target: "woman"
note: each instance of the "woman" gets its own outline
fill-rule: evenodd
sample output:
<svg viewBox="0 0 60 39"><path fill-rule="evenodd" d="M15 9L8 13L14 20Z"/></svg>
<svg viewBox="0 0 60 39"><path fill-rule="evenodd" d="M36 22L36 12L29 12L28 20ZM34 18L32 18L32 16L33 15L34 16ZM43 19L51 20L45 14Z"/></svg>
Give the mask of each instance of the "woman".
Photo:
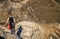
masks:
<svg viewBox="0 0 60 39"><path fill-rule="evenodd" d="M11 13L7 20L6 24L9 24L10 26L11 34L15 34L15 20L12 14Z"/></svg>

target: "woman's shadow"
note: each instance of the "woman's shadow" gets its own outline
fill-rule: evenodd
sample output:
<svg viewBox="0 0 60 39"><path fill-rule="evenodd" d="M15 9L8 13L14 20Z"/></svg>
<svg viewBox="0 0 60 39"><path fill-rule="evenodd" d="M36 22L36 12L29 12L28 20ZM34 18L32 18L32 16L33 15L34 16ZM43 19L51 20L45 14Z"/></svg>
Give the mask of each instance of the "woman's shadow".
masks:
<svg viewBox="0 0 60 39"><path fill-rule="evenodd" d="M18 28L17 35L18 39L22 39L22 37L20 36L23 29L21 26Z"/></svg>

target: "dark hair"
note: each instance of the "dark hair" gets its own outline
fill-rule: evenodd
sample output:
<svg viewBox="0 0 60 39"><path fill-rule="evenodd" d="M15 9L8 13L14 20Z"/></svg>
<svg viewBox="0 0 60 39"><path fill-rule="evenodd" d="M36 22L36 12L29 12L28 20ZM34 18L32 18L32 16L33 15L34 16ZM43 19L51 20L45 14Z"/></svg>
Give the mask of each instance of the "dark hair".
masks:
<svg viewBox="0 0 60 39"><path fill-rule="evenodd" d="M14 14L9 14L12 15Z"/></svg>

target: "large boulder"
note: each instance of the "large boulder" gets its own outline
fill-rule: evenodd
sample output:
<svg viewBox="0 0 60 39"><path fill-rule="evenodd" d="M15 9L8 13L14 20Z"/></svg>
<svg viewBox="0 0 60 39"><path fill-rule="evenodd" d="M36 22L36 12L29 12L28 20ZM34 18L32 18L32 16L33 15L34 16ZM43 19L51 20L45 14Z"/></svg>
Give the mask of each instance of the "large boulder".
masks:
<svg viewBox="0 0 60 39"><path fill-rule="evenodd" d="M25 39L38 39L40 33L42 37L43 31L43 30L38 23L26 21L23 21L16 24L16 33L18 29L20 26L23 28L21 35L22 38Z"/></svg>
<svg viewBox="0 0 60 39"><path fill-rule="evenodd" d="M15 27L17 28L15 28L16 30L16 34L17 32L19 27L21 26L23 29L20 36L24 39L57 39L55 38L60 39L60 33L59 35L60 32L59 31L60 29L57 23L46 23L48 24L44 23L39 23L28 21L24 21L17 23Z"/></svg>

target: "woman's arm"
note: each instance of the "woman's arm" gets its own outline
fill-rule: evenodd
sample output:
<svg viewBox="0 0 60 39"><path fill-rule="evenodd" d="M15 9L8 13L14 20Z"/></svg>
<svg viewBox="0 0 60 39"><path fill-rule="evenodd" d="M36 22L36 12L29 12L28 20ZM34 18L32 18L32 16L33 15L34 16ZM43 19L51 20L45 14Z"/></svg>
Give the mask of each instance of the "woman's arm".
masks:
<svg viewBox="0 0 60 39"><path fill-rule="evenodd" d="M6 25L7 25L9 21L9 18L7 18L5 26Z"/></svg>
<svg viewBox="0 0 60 39"><path fill-rule="evenodd" d="M14 17L14 24L16 22Z"/></svg>

